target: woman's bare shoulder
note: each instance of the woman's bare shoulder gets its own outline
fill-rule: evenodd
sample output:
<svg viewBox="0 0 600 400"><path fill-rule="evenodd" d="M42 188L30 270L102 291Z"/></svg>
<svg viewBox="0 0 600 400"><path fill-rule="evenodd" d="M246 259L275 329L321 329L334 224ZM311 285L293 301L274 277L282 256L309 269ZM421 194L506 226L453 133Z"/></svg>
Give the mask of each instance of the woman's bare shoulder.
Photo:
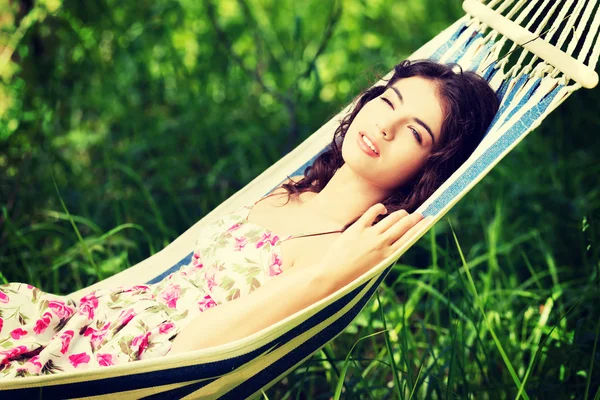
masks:
<svg viewBox="0 0 600 400"><path fill-rule="evenodd" d="M282 187L284 184L295 183L299 182L300 180L304 178L304 176L302 175L297 175L295 176L289 177L277 187L270 192L269 195L274 194L283 194L288 193L286 189Z"/></svg>

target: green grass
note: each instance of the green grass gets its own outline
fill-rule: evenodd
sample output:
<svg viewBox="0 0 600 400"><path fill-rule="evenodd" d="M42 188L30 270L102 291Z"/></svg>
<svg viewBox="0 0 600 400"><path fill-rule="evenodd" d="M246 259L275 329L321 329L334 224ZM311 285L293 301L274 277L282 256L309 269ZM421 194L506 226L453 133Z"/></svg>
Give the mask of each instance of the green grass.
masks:
<svg viewBox="0 0 600 400"><path fill-rule="evenodd" d="M600 374L594 368L597 341L599 336L598 323L589 324L592 315L598 315L593 309L593 302L598 300L597 279L582 286L580 280L539 287L534 283L549 276L543 269L536 278L513 288L504 285L510 283L494 277L494 268L477 271L464 256L463 247L453 231L459 261L444 274L437 273L438 265L421 270L410 279L412 267L398 264L391 274L397 273L397 278L381 288L376 298L367 305L345 334L325 348L343 357L336 361L317 353L311 362L315 367L310 374L300 367L276 387L270 389L269 398L278 398L283 394L303 393L308 398L327 398L333 392L333 398L445 398L525 398L587 398L591 387L594 394L600 384ZM343 370L339 378L323 382L322 386L311 392L298 386L302 380L323 376L323 369L316 366L331 363ZM403 299L419 296L418 306L408 310L409 301ZM575 339L582 334L592 339L582 343ZM431 231L428 238L431 245L436 233ZM488 293L485 303L481 294L487 287ZM343 397L343 387L354 389ZM437 254L435 247L430 248L431 254ZM516 244L512 250L518 254ZM369 385L361 384L366 379ZM490 257L491 250L484 255Z"/></svg>

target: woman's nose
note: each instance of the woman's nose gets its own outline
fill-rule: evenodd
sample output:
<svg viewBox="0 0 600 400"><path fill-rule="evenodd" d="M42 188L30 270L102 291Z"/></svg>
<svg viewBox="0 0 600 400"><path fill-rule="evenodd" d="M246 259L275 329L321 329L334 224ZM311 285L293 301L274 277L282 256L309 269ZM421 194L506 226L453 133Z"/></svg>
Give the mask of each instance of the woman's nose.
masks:
<svg viewBox="0 0 600 400"><path fill-rule="evenodd" d="M378 134L386 140L390 140L394 137L392 136L393 128L388 124L376 122L375 124L377 128Z"/></svg>

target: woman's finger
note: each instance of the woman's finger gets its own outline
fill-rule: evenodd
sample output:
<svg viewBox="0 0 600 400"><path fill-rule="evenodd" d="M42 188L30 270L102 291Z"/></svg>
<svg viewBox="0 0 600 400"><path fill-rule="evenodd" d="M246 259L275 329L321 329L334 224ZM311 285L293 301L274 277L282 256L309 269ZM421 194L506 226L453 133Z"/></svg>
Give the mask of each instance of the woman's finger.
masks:
<svg viewBox="0 0 600 400"><path fill-rule="evenodd" d="M424 219L422 215L418 213L414 213L405 217L400 220L386 231L385 234L389 243L391 244L395 242L404 235L406 234L406 232L421 220Z"/></svg>
<svg viewBox="0 0 600 400"><path fill-rule="evenodd" d="M431 217L426 217L414 225L409 229L397 240L391 244L391 247L394 251L401 247L413 237L415 233L425 226L429 224L433 218Z"/></svg>
<svg viewBox="0 0 600 400"><path fill-rule="evenodd" d="M392 213L384 218L375 225L378 233L383 233L385 232L403 218L409 215L406 210L399 210Z"/></svg>
<svg viewBox="0 0 600 400"><path fill-rule="evenodd" d="M371 226L378 215L386 213L387 211L386 207L381 203L377 203L369 208L359 219L356 224L361 227L367 228Z"/></svg>

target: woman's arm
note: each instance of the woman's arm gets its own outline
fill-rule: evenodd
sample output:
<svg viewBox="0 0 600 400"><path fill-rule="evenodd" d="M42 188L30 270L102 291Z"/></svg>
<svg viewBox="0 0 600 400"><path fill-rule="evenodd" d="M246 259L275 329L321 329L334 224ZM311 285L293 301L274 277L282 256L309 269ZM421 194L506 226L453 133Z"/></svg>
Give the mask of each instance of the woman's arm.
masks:
<svg viewBox="0 0 600 400"><path fill-rule="evenodd" d="M266 282L263 286L257 289L250 294L209 309L203 312L190 322L176 337L169 354L179 353L216 346L246 337L265 328L310 305L332 293L335 286L327 280L326 271L320 264L312 267L298 268L292 268Z"/></svg>

